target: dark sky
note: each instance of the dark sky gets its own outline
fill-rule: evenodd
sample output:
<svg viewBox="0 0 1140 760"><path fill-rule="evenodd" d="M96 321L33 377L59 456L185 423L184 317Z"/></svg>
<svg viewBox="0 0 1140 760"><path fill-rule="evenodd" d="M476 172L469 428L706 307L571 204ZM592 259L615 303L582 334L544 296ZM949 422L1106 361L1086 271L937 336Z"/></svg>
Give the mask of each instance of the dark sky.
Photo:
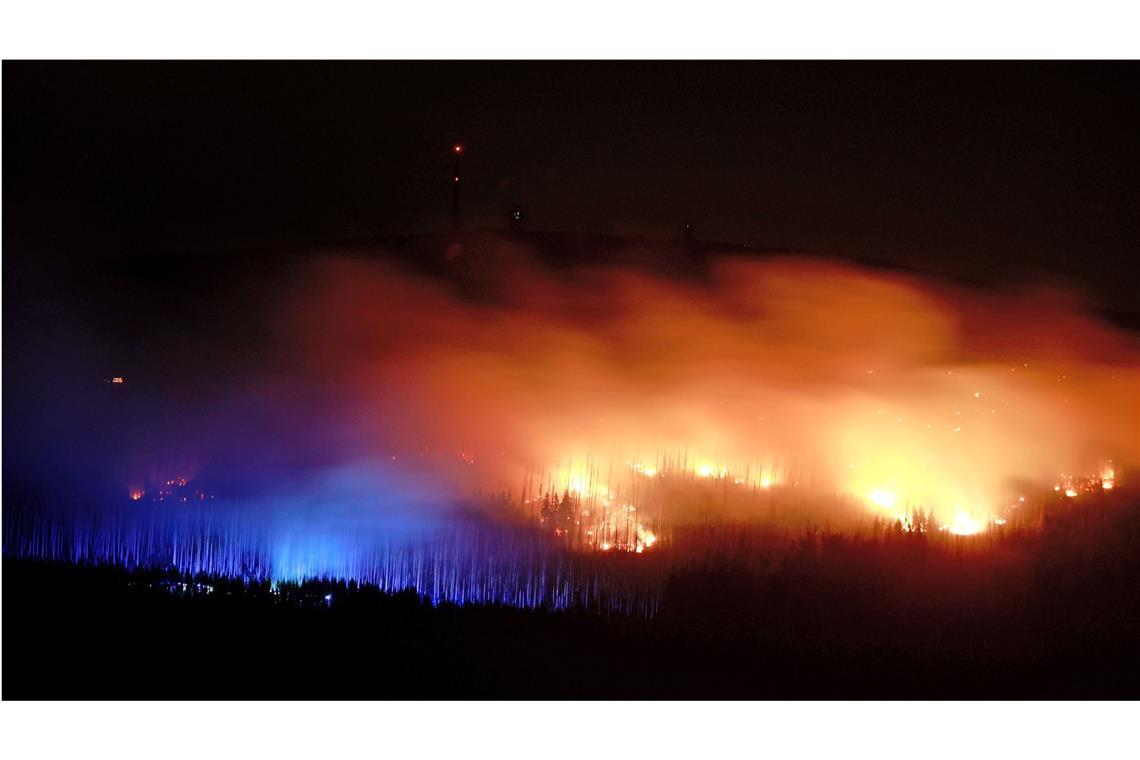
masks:
<svg viewBox="0 0 1140 760"><path fill-rule="evenodd" d="M1136 312L1140 243L1140 70L1135 63L415 63L4 63L4 260L53 253L68 259L180 253L380 234L436 231L446 228L452 142L465 144L465 208L470 224L501 224L514 203L525 208L529 227L670 237L688 220L702 239L757 243L876 260L993 281L1035 272L1083 282L1106 308Z"/></svg>

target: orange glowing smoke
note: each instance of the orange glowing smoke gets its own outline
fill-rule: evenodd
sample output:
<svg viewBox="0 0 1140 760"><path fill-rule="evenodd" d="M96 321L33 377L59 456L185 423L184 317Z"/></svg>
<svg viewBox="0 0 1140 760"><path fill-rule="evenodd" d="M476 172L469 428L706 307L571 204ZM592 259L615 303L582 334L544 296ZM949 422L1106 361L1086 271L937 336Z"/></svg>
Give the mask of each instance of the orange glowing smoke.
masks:
<svg viewBox="0 0 1140 760"><path fill-rule="evenodd" d="M1106 490L1118 483L1117 472L1140 462L1138 339L1096 320L1063 292L1028 287L1017 293L977 292L905 276L803 258L719 259L701 280L667 279L619 268L543 270L521 250L503 248L469 264L455 284L407 274L389 264L329 258L305 280L312 285L284 317L282 328L314 374L328 375L354 400L362 435L384 452L453 451L471 463L460 474L433 474L461 494L496 488L516 493L532 478L530 492L572 490L598 507L638 504L638 546L651 547L662 525L726 513L747 519L751 507L731 507L731 488L769 491L772 502L790 490L844 497L868 513L899 520L916 507L930 513L941 528L960 535L979 532L1027 485L1049 488L1060 472L1097 472L1097 462L1112 457L1119 465L1102 481Z"/></svg>

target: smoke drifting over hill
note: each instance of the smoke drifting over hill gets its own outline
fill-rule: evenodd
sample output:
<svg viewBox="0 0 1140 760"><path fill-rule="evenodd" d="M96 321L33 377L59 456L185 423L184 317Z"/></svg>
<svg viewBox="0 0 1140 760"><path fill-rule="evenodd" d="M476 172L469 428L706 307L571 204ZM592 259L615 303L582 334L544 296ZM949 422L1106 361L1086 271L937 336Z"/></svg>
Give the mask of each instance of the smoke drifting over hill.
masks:
<svg viewBox="0 0 1140 760"><path fill-rule="evenodd" d="M1061 290L1028 287L1018 294L982 292L910 276L803 258L715 257L700 278L664 278L619 266L540 267L520 248L507 248L467 265L468 278L459 282L413 275L391 263L330 256L306 266L301 289L273 317L297 375L344 395L344 423L362 449L419 463L438 456L468 465L437 476L462 492L477 487L519 490L529 472L557 489L680 470L765 488L786 485L854 496L894 516L916 506L932 510L949 525L961 514L984 522L1028 484L1044 485L1072 475L1096 476L1137 462L1138 339L1099 322ZM472 298L471 272L482 281Z"/></svg>

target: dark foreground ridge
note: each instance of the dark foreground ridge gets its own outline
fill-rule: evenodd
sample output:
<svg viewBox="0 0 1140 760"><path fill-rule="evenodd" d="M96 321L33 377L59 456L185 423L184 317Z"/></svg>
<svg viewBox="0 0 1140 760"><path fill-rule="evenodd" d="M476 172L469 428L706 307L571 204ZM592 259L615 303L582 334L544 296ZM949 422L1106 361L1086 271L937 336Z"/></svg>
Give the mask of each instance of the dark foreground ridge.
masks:
<svg viewBox="0 0 1140 760"><path fill-rule="evenodd" d="M880 608L883 600L842 583L821 586L804 578L762 580L741 569L708 565L671 578L657 620L479 606L432 605L411 592L388 595L371 588L318 583L278 587L213 579L178 579L162 573L4 559L4 695L10 699L119 698L129 699L282 698L1136 698L1140 673L1134 648L1137 633L1135 591L1115 585L1121 603L1101 635L1090 638L1058 621L1034 633L1022 652L996 651L986 640L985 626L1000 625L1001 608L969 609L970 617L985 619L979 629L956 629L946 642L926 633L928 621L916 616L911 636L907 611ZM859 642L828 632L830 624L863 616L899 629L888 644ZM1058 606L1081 592L1078 579L1055 589ZM780 599L780 585L795 581L797 602ZM1040 627L1040 620L1025 619L1019 607L1014 628ZM763 599L765 613L758 604L739 605L739 599Z"/></svg>

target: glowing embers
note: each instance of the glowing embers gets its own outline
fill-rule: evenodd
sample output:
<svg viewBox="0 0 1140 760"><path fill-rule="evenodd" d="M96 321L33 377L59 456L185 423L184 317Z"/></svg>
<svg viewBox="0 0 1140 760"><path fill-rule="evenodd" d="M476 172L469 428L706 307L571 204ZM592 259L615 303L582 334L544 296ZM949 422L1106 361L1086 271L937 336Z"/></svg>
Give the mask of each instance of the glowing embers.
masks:
<svg viewBox="0 0 1140 760"><path fill-rule="evenodd" d="M678 479L693 478L700 480L729 480L733 485L768 490L778 483L774 470L767 472L753 470L751 467L745 467L743 473L739 470L734 471L725 465L715 463L711 460L699 459L694 462L685 462L681 460L667 460L649 464L628 460L624 463L630 471L645 478Z"/></svg>
<svg viewBox="0 0 1140 760"><path fill-rule="evenodd" d="M726 476L727 472L726 468L717 466L710 463L705 462L697 465L696 470L696 474L702 478L709 478L714 477L722 478Z"/></svg>
<svg viewBox="0 0 1140 760"><path fill-rule="evenodd" d="M1115 486L1115 469L1112 460L1108 460L1106 464L1101 467L1101 484L1102 490L1112 490Z"/></svg>
<svg viewBox="0 0 1140 760"><path fill-rule="evenodd" d="M563 465L549 477L534 496L524 496L523 507L541 530L564 542L571 549L587 551L644 553L663 544L662 526L676 524L693 504L714 496L742 504L761 491L769 491L782 483L782 474L771 461L762 467L745 466L735 473L726 465L707 458L690 456L686 453L659 454L654 460L626 459L621 467L614 463L597 464L586 458ZM771 509L771 501L765 501L766 509Z"/></svg>
<svg viewBox="0 0 1140 760"><path fill-rule="evenodd" d="M875 507L888 513L902 531L910 533L923 533L936 530L960 536L974 535L982 532L990 525L1004 525L1006 521L1000 518L981 519L973 513L959 507L955 507L949 520L937 518L932 509L912 508L908 506L901 510L896 508L905 501L895 492L880 488L872 490L867 494L867 501ZM982 509L978 511L987 514L988 510Z"/></svg>
<svg viewBox="0 0 1140 760"><path fill-rule="evenodd" d="M128 489L128 498L134 502L146 501L155 502L172 502L189 504L209 501L215 499L214 495L192 485L190 479L185 476L177 476L143 488L133 486Z"/></svg>
<svg viewBox="0 0 1140 760"><path fill-rule="evenodd" d="M1100 476L1080 476L1061 474L1059 479L1052 489L1056 492L1063 492L1066 497L1074 499L1081 495L1113 490L1117 484L1116 471L1111 459L1100 466Z"/></svg>
<svg viewBox="0 0 1140 760"><path fill-rule="evenodd" d="M650 548L657 543L657 537L653 532L638 525L637 528L637 541L634 549L636 553L641 553L645 550Z"/></svg>
<svg viewBox="0 0 1140 760"><path fill-rule="evenodd" d="M955 535L965 536L974 535L981 532L984 528L985 524L963 511L959 510L955 512L952 522L945 526L945 530Z"/></svg>

